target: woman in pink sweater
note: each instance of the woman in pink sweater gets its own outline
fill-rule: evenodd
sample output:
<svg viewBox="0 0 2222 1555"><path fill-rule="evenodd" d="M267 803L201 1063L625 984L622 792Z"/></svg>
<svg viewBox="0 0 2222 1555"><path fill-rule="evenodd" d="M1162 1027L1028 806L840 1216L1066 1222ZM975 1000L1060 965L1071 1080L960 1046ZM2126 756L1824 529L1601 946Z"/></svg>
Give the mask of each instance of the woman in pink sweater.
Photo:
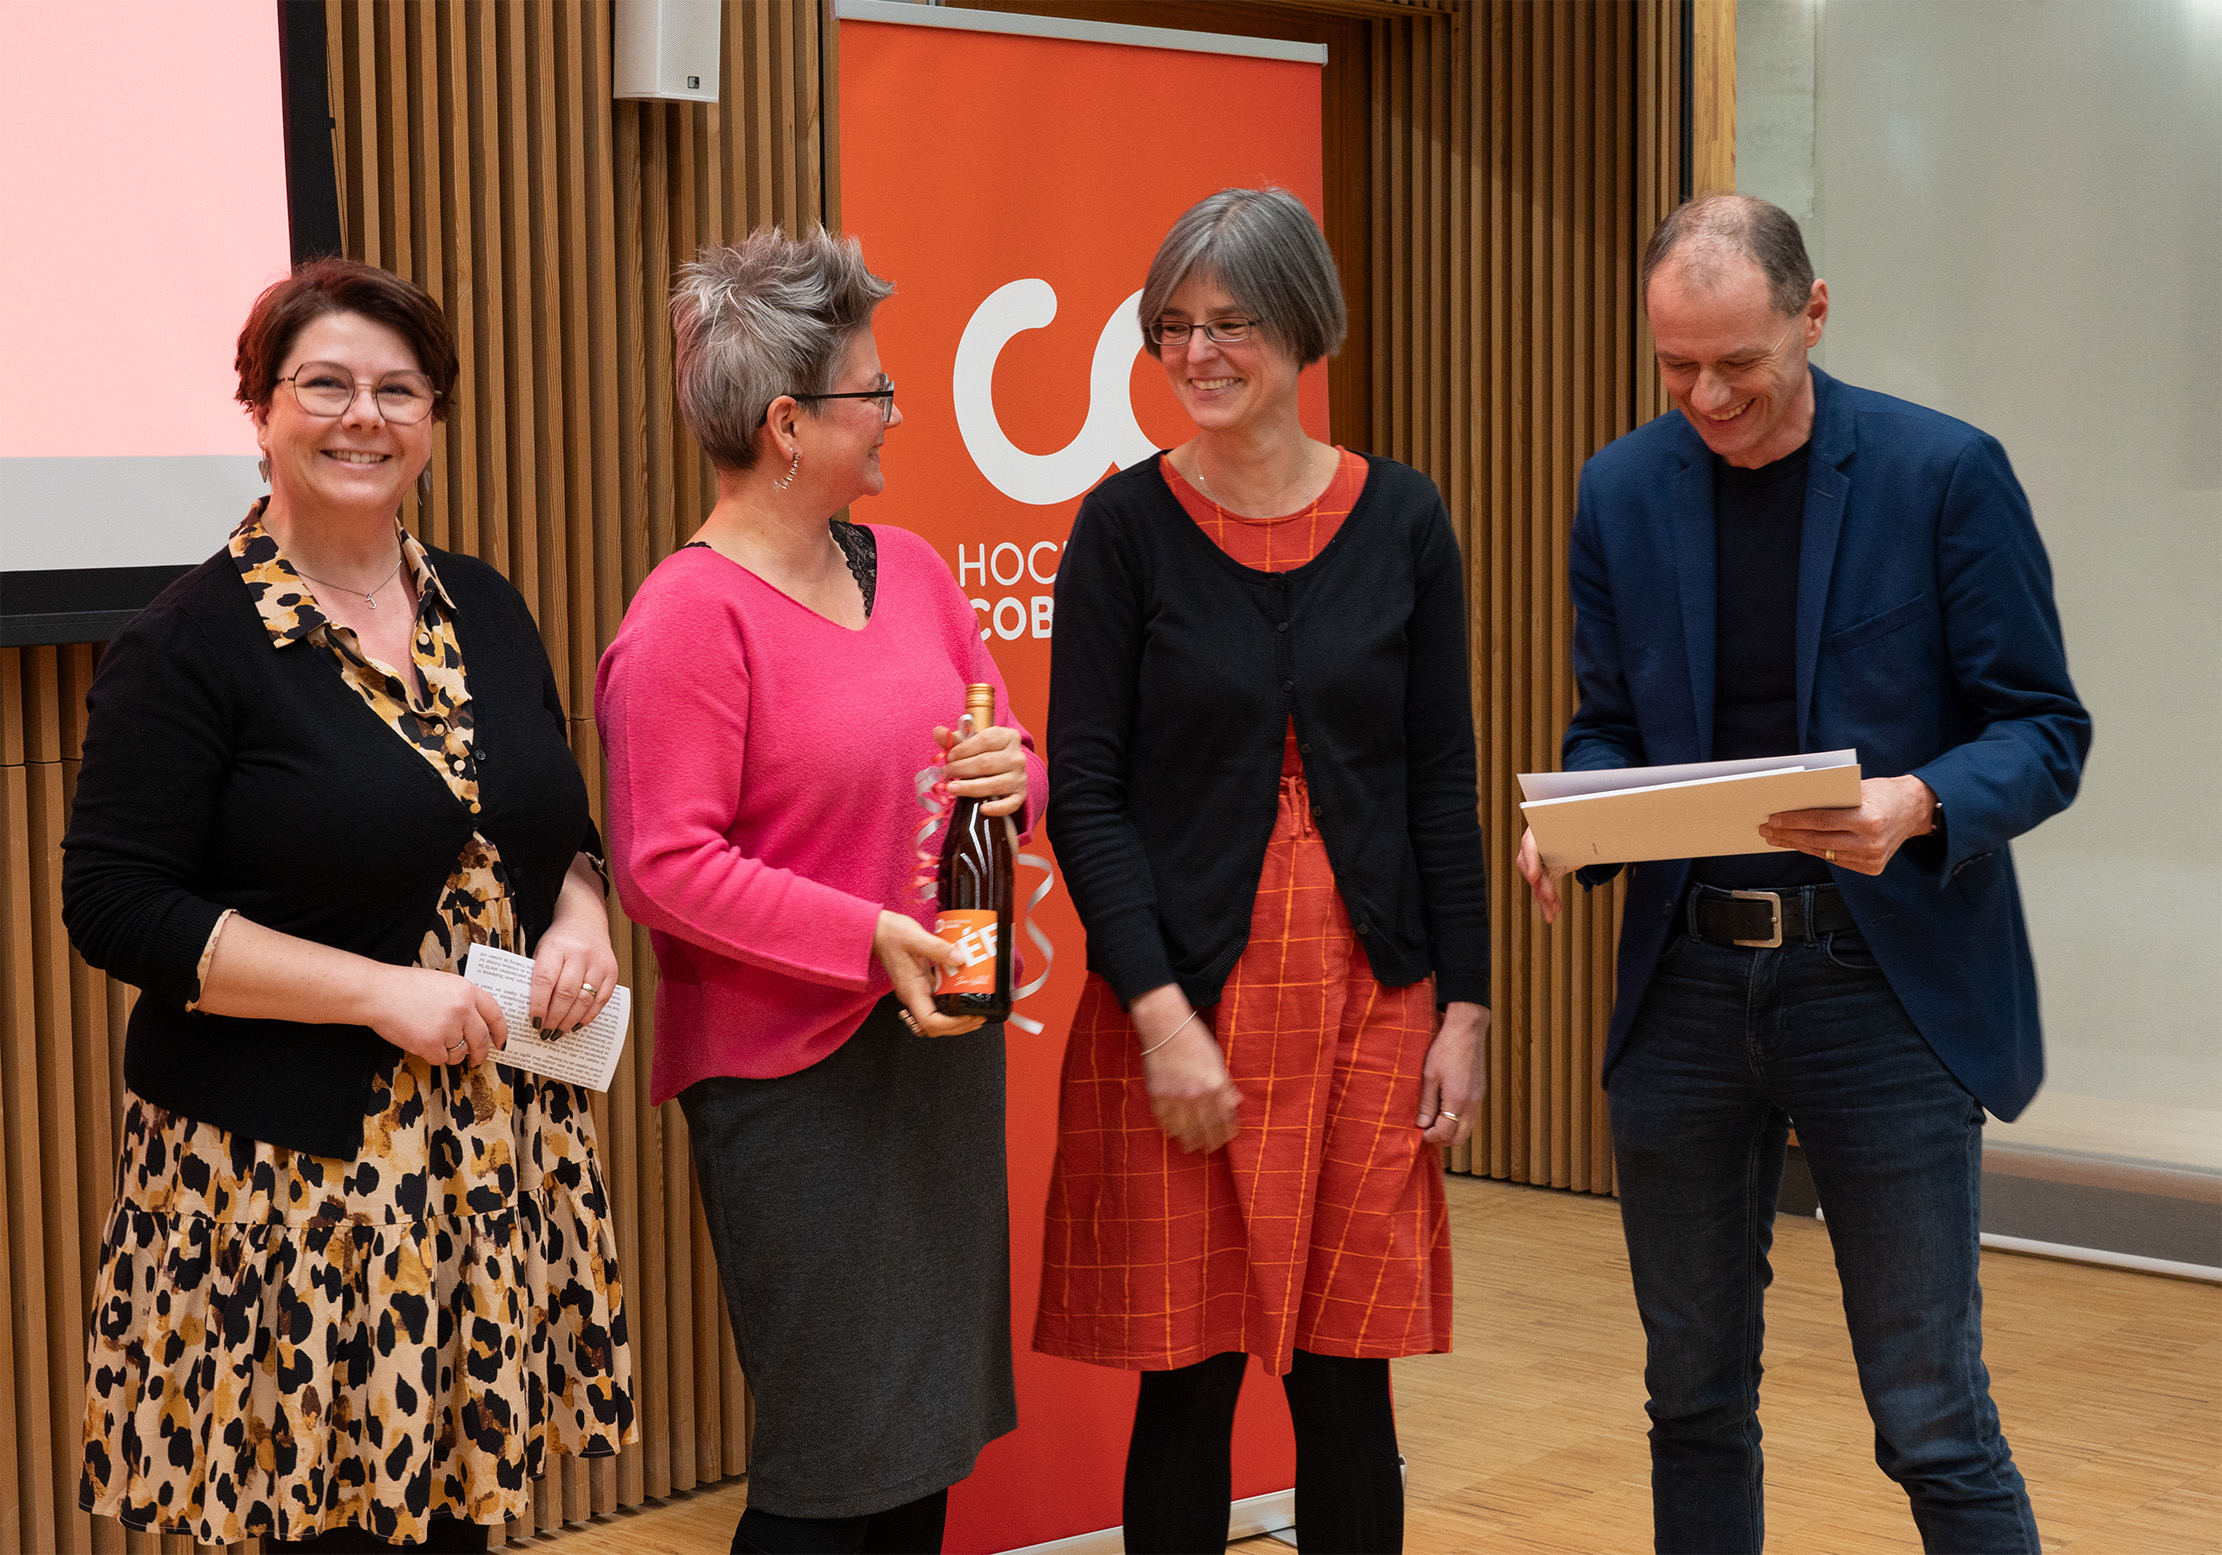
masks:
<svg viewBox="0 0 2222 1555"><path fill-rule="evenodd" d="M1002 1029L935 1013L932 977L956 952L926 927L932 907L915 892L917 776L947 746L949 787L1027 825L1042 809L1046 773L1028 735L1008 727L952 736L968 683L1003 684L965 597L939 557L912 533L830 517L883 487L878 448L900 419L869 325L891 286L866 270L855 241L768 231L686 266L673 295L679 409L717 470L719 499L700 531L644 581L598 671L597 714L608 760L611 860L626 911L650 930L659 965L651 1099L680 1098L738 1347L757 1402L748 1499L734 1551L938 1550L948 1486L967 1475L984 1444L1016 1426L1009 1348Z"/></svg>

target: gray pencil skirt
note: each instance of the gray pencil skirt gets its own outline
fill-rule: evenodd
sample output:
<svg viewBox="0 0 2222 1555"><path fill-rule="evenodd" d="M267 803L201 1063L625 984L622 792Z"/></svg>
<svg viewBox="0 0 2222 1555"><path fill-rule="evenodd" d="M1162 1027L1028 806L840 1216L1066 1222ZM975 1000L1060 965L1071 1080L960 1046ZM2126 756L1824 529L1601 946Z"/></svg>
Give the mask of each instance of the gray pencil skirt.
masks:
<svg viewBox="0 0 2222 1555"><path fill-rule="evenodd" d="M756 1413L749 1468L751 1504L773 1514L809 1518L852 1518L902 1505L966 1478L984 1445L1017 1425L1011 1354L1003 1028L998 1024L961 1037L926 1039L906 1031L888 997L834 1053L802 1072L770 1079L719 1077L696 1082L681 1094L713 1247Z"/></svg>

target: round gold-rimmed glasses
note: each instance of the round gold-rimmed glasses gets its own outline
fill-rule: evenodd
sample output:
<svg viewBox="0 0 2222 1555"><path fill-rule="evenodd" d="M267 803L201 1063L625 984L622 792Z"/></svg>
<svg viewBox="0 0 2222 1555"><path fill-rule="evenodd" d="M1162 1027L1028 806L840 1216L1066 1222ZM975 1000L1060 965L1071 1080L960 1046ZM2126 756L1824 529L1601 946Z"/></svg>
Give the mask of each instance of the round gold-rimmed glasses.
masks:
<svg viewBox="0 0 2222 1555"><path fill-rule="evenodd" d="M368 389L382 419L395 425L409 425L421 422L431 414L436 397L428 375L406 370L387 373L374 382L358 381L349 369L332 363L311 361L277 382L290 385L300 409L312 416L331 420L345 414L363 390Z"/></svg>

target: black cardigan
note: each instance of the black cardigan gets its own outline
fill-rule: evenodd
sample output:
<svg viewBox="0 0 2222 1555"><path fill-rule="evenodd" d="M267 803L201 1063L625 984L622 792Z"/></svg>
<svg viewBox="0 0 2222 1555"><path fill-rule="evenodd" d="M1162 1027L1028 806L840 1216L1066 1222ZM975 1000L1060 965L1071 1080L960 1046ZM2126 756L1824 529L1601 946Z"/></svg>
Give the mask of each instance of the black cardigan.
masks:
<svg viewBox="0 0 2222 1555"><path fill-rule="evenodd" d="M1372 459L1362 495L1334 538L1311 562L1285 573L1262 573L1234 562L1187 517L1152 459L1105 480L1086 497L1059 565L1047 738L1051 783L1047 827L1087 934L1088 962L1125 1002L1174 980L1197 1006L1213 1003L1245 944L1265 850L1274 822L1286 726L1293 715L1319 832L1375 977L1399 986L1436 974L1438 1001L1489 1001L1488 907L1479 828L1461 558L1439 493L1425 476L1391 460Z"/></svg>
<svg viewBox="0 0 2222 1555"><path fill-rule="evenodd" d="M125 1084L153 1104L261 1141L340 1158L357 1153L372 1080L399 1052L368 1028L189 1013L199 956L225 907L269 928L398 965L414 965L445 883L475 827L498 847L528 946L545 930L574 855L600 849L548 659L524 600L498 572L471 557L429 552L451 600L472 702L481 814L473 817L422 755L371 712L320 644L275 647L227 551L182 576L107 646L89 694L89 719L63 870L64 923L85 961L141 988L125 1046Z"/></svg>

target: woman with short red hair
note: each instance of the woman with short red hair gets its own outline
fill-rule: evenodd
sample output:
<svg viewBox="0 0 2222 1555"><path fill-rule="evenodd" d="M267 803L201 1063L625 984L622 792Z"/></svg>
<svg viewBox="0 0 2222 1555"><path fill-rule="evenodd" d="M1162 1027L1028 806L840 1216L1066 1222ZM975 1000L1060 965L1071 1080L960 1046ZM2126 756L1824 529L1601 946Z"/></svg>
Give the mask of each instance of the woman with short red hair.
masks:
<svg viewBox="0 0 2222 1555"><path fill-rule="evenodd" d="M615 1242L584 1092L498 1063L506 1019L491 997L458 975L473 943L534 957L531 1016L545 1030L574 1030L600 1012L616 984L598 842L553 675L526 602L485 563L420 544L396 518L450 405L458 357L438 305L411 283L366 265L330 258L305 266L258 298L238 342L239 396L253 418L269 485L221 550L173 584L107 646L94 684L63 874L65 924L85 960L140 988L126 1040L118 1188L94 1277L81 1506L139 1529L283 1549L486 1549L489 1527L530 1514L532 1484L559 1454L610 1455L636 1434Z"/></svg>

